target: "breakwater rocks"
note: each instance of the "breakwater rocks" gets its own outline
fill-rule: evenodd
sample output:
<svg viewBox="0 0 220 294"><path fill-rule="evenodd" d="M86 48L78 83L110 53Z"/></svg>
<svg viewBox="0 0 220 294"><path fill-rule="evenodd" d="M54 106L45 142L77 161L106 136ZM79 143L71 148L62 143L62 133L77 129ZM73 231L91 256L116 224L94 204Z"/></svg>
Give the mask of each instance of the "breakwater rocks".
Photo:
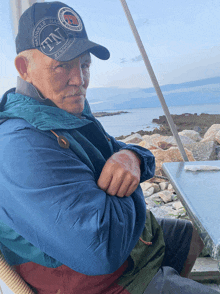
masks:
<svg viewBox="0 0 220 294"><path fill-rule="evenodd" d="M180 200L178 200L177 196L171 184L167 181L160 182L156 182L154 179L154 183L150 182L147 181L141 184L147 208L152 211L152 212L156 217L165 218L176 218L189 219L185 210Z"/></svg>
<svg viewBox="0 0 220 294"><path fill-rule="evenodd" d="M183 113L185 114L177 115L171 115L175 124L177 128L177 131L190 130L194 130L199 132L202 137L208 129L209 128L214 124L220 124L220 115L210 114L203 113L199 115L197 115L197 113L192 114L188 113ZM163 116L159 116L159 119L153 119L152 122L160 125L161 134L166 135L172 135L171 131L166 118L164 114Z"/></svg>
<svg viewBox="0 0 220 294"><path fill-rule="evenodd" d="M176 193L166 177L162 169L162 164L165 162L176 162L183 161L175 140L173 136L166 136L158 134L140 136L139 132L132 135L121 141L127 144L136 144L150 150L155 155L156 167L155 175L163 178L155 177L141 184L147 207L158 217L184 218L188 218L186 212L181 203L177 198ZM188 157L189 161L197 161L220 160L220 124L214 124L207 129L207 130L203 136L194 130L184 130L178 133Z"/></svg>
<svg viewBox="0 0 220 294"><path fill-rule="evenodd" d="M183 113L185 114L177 115L171 115L176 126L178 132L180 132L184 130L193 130L200 133L202 137L210 127L214 124L220 124L220 115L211 114L207 114L203 113L199 115L197 115L197 113L192 114L188 113ZM157 124L160 126L156 127L153 131L145 131L141 130L136 133L139 133L141 136L146 135L158 134L166 136L172 136L172 133L168 124L165 115L161 116L159 116L159 119L153 119L152 122ZM115 139L122 140L124 139L128 136L120 136ZM133 134L135 133L130 133Z"/></svg>

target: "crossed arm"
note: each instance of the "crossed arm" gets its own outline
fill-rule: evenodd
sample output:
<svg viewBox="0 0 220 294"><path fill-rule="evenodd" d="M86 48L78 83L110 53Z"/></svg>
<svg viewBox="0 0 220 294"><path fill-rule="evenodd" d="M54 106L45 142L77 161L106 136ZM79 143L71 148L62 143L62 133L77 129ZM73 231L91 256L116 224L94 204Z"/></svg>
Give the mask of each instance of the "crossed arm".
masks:
<svg viewBox="0 0 220 294"><path fill-rule="evenodd" d="M122 150L116 153L115 153L109 158L104 166L100 176L98 180L97 185L104 191L110 195L120 196L118 197L130 196L136 189L139 184L140 180L140 166L141 162L137 155L133 151L127 150Z"/></svg>
<svg viewBox="0 0 220 294"><path fill-rule="evenodd" d="M96 275L112 273L122 265L134 247L143 229L145 221L145 206L140 187L136 188L140 180L140 161L133 151L124 149L131 147L115 142L114 154L106 161L98 180L98 188L92 171L70 150L60 150L59 146L56 141L46 137L40 133L27 128L19 132L14 132L12 137L8 135L4 141L4 152L0 153L0 158L4 163L1 178L2 209L0 209L1 220L10 232L14 230L22 242L30 242L29 247L30 257L25 251L25 258L32 261L37 259L37 263L48 266L51 256L51 262L59 262L66 265L76 271L89 275ZM152 156L143 151L143 160L145 164L145 177L150 177L153 171L153 165ZM14 250L13 244L8 237L1 238L9 249ZM124 196L128 196L136 189L131 197L119 198ZM109 194L118 196L120 197L109 197ZM45 253L48 257L45 262ZM23 256L21 251L18 256Z"/></svg>

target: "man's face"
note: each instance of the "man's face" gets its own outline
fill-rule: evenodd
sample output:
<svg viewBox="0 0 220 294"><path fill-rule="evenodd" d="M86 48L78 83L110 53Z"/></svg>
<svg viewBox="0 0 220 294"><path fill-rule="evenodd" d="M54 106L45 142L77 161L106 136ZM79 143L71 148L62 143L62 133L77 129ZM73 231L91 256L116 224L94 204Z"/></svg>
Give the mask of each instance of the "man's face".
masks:
<svg viewBox="0 0 220 294"><path fill-rule="evenodd" d="M34 62L28 66L28 76L27 81L33 84L40 92L44 98L48 98L54 102L59 108L63 109L72 114L77 115L81 114L84 108L84 104L86 96L86 91L89 84L91 58L88 52L79 57L67 62L59 62L50 58L39 51L34 52Z"/></svg>

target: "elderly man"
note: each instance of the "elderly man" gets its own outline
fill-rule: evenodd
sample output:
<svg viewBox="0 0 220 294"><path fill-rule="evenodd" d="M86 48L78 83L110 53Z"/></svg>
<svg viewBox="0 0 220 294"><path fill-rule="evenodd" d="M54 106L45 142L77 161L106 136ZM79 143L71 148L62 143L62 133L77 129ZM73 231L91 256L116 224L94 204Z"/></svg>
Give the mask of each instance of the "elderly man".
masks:
<svg viewBox="0 0 220 294"><path fill-rule="evenodd" d="M91 113L86 97L86 91L89 84L91 58L90 53L103 60L109 59L109 51L104 47L92 42L88 39L82 19L73 9L60 2L36 3L24 12L20 19L16 45L17 55L15 65L19 73L17 87L6 92L1 100L0 109L1 124L0 129L1 150L0 181L1 198L0 211L0 248L7 261L20 275L36 293L94 294L103 293L122 293L126 294L155 293L217 293L208 288L182 277L187 277L196 258L202 250L203 244L190 222L180 221L158 220L146 209L143 195L139 183L153 177L155 167L154 158L150 151L137 146L123 144L107 134L101 125Z"/></svg>

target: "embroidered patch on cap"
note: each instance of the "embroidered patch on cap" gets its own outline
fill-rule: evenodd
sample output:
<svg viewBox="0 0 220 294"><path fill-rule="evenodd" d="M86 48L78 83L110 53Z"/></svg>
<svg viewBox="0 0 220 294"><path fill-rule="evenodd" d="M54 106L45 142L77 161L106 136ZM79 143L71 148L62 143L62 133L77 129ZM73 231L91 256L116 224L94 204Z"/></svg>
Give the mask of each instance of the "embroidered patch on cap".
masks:
<svg viewBox="0 0 220 294"><path fill-rule="evenodd" d="M60 21L61 24L67 29L74 31L81 31L83 28L82 22L79 17L72 9L67 7L62 7L58 12L58 17Z"/></svg>
<svg viewBox="0 0 220 294"><path fill-rule="evenodd" d="M63 28L60 23L58 19L54 18L45 18L38 23L34 29L33 33L33 37L32 41L35 48L39 48L40 51L46 55L51 57L51 58L55 57L57 58L58 57L65 52L70 45L74 42L74 38L69 38L66 31Z"/></svg>

